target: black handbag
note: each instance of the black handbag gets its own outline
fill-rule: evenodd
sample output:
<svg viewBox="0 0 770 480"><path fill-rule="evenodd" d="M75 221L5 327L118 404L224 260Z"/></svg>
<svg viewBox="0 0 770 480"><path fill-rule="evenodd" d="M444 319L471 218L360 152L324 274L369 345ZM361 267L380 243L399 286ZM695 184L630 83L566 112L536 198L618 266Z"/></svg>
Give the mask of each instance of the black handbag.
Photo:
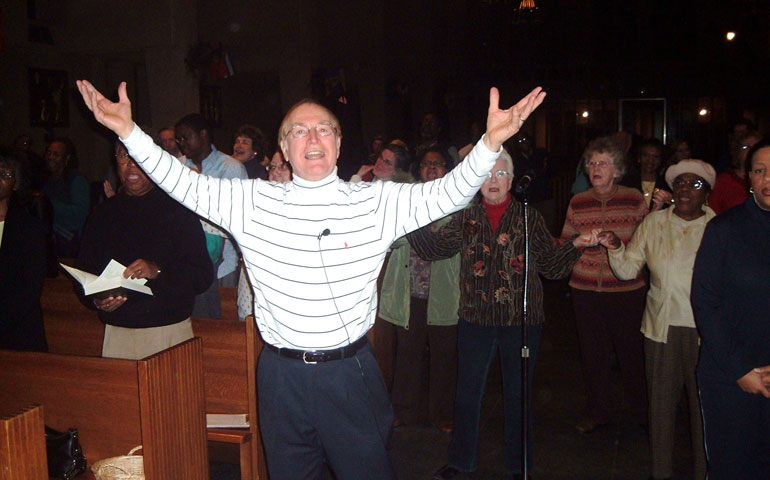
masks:
<svg viewBox="0 0 770 480"><path fill-rule="evenodd" d="M48 472L50 477L65 480L70 480L82 473L86 470L87 462L79 441L78 429L72 428L65 432L59 432L47 426L45 428L46 449L48 461Z"/></svg>

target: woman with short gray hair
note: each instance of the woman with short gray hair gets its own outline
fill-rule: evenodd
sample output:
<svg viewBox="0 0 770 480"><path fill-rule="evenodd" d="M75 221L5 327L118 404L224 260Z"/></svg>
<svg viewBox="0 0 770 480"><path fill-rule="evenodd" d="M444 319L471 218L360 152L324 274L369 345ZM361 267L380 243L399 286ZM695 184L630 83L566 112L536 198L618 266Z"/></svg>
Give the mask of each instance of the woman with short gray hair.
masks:
<svg viewBox="0 0 770 480"><path fill-rule="evenodd" d="M645 301L645 284L641 273L629 280L620 280L613 273L608 263L606 247L596 246L584 249L580 258L574 266L569 284L572 288L573 305L575 312L587 398L587 408L584 416L575 426L582 433L588 433L609 422L611 417L610 386L610 368L613 348L617 355L623 378L625 397L631 402L632 421L645 426L647 422L647 400L643 359L643 343L639 329ZM565 241L579 234L596 230L613 230L623 242L629 241L636 227L644 218L648 211L643 195L639 190L617 184L625 172L623 148L612 137L600 137L589 143L582 158L592 188L576 195L570 201L561 237Z"/></svg>

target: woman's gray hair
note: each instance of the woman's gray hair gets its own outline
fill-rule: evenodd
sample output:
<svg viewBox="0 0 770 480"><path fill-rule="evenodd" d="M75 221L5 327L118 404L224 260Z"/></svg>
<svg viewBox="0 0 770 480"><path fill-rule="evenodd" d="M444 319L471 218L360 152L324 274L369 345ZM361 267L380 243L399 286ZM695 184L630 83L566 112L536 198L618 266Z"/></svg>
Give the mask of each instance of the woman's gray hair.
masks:
<svg viewBox="0 0 770 480"><path fill-rule="evenodd" d="M584 171L587 171L588 163L593 155L599 153L606 153L610 155L614 169L618 175L617 180L621 179L625 175L626 171L625 152L622 146L614 136L603 136L590 141L583 154L582 160Z"/></svg>
<svg viewBox="0 0 770 480"><path fill-rule="evenodd" d="M512 158L510 154L504 149L503 149L498 159L503 160L506 165L506 169L512 178L514 175L514 167Z"/></svg>

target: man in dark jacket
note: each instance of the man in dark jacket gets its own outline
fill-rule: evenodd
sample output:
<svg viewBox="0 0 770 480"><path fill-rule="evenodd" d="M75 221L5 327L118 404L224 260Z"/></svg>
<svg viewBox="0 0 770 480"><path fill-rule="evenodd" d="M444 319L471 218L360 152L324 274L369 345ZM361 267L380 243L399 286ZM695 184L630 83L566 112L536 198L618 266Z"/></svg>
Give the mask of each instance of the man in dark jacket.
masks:
<svg viewBox="0 0 770 480"><path fill-rule="evenodd" d="M102 355L106 357L140 359L191 338L193 334L190 319L195 295L204 291L213 281L213 267L209 259L202 229L196 216L155 186L129 155L123 145L118 142L115 148L118 174L123 186L116 196L106 201L95 210L86 226L77 267L99 275L112 258L127 266L123 274L127 278L145 278L154 295L135 294L131 297L119 296L90 300L99 311L99 316L106 324Z"/></svg>

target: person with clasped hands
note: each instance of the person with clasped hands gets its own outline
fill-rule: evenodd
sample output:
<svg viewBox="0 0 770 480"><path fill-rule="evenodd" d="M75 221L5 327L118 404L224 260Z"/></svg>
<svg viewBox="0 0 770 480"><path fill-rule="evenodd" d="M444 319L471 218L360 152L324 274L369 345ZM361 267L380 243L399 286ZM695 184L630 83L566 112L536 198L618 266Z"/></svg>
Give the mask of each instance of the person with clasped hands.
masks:
<svg viewBox="0 0 770 480"><path fill-rule="evenodd" d="M629 281L616 278L608 263L606 248L599 246L583 249L581 257L574 266L570 282L587 397L585 416L574 426L582 433L589 433L608 423L612 417L612 410L610 381L611 357L614 349L621 370L625 397L631 407L632 421L643 426L647 424L647 399L644 374L643 338L638 331L644 309L645 283L641 273ZM625 174L624 149L613 137L599 137L588 144L583 155L583 163L591 185L589 190L576 194L570 201L561 237L564 241L577 234L597 230L602 231L611 228L625 242L629 241L638 224L643 220L648 211L644 197L639 190L618 184Z"/></svg>
<svg viewBox="0 0 770 480"><path fill-rule="evenodd" d="M697 368L698 383L703 414L709 479L752 479L767 478L770 471L770 252L768 248L770 235L770 142L766 139L751 147L747 156L747 176L750 180L751 194L744 203L716 216L707 226L694 265L691 299L695 320L701 339L700 359Z"/></svg>
<svg viewBox="0 0 770 480"><path fill-rule="evenodd" d="M131 298L121 295L91 300L105 326L102 356L114 358L141 359L194 337L190 317L195 295L205 290L213 280L213 267L208 256L202 229L196 216L173 200L153 183L137 165L121 142L116 141L115 152L118 176L122 185L117 194L97 207L86 225L77 265L81 269L98 275L113 258L125 266L124 277L148 280L146 285L153 290L153 295L135 294Z"/></svg>
<svg viewBox="0 0 770 480"><path fill-rule="evenodd" d="M486 133L464 161L440 180L412 185L378 181L350 184L337 177L337 163L342 139L339 120L326 108L312 100L300 101L288 111L279 129L278 142L293 170L293 181L284 184L253 179L216 179L185 168L162 150L134 124L124 82L118 87L119 102L110 102L87 81L77 81L78 89L97 120L117 133L139 165L175 199L231 233L240 246L254 292L255 320L265 343L258 365L259 420L270 476L273 480L319 479L327 463L339 480L390 479L396 477L386 449L394 416L386 388L366 335L376 318L377 302L376 281L389 247L399 237L464 207L482 184L500 152L502 143L516 133L546 95L538 87L509 109L500 109L498 89L491 89Z"/></svg>
<svg viewBox="0 0 770 480"><path fill-rule="evenodd" d="M703 432L696 378L696 365L698 360L699 340L690 303L690 287L692 280L692 268L706 225L716 214L705 204L717 176L713 167L702 160L685 159L668 168L664 179L673 191L674 207L648 214L625 246L613 231L600 232L600 242L607 248L610 265L616 277L622 280L634 279L646 264L650 272L650 288L647 294L641 329L644 339L645 366L649 401L649 437L652 461L652 479L673 478L673 457L676 413L683 387L687 392L695 479L704 479L706 472L706 461L703 446Z"/></svg>

